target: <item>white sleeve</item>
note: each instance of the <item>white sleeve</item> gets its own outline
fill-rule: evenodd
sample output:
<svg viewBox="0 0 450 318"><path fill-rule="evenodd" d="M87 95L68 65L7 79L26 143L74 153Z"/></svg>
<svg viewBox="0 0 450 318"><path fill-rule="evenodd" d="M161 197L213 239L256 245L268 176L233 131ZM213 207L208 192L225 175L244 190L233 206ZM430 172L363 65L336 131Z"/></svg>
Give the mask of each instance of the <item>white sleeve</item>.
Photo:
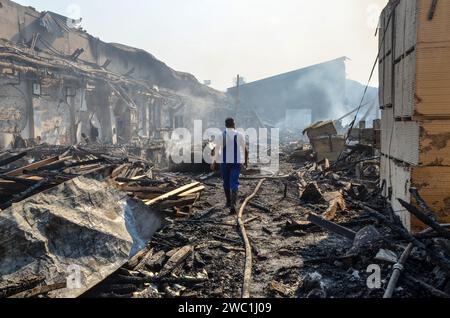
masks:
<svg viewBox="0 0 450 318"><path fill-rule="evenodd" d="M238 134L239 144L243 149L244 150L246 146L246 143L244 135L241 133Z"/></svg>

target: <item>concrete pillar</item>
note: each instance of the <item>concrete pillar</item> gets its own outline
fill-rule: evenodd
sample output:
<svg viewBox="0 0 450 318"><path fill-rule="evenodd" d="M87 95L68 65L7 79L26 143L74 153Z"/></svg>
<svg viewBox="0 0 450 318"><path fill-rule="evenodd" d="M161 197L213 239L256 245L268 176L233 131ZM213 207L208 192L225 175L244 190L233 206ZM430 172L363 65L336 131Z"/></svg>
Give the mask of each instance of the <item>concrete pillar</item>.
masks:
<svg viewBox="0 0 450 318"><path fill-rule="evenodd" d="M24 138L35 138L35 126L34 119L33 96L33 82L30 80L25 80L21 85L21 89L25 96L26 101L27 117L27 125L24 131Z"/></svg>
<svg viewBox="0 0 450 318"><path fill-rule="evenodd" d="M375 119L373 122L373 129L378 130L382 129L381 128L381 119Z"/></svg>

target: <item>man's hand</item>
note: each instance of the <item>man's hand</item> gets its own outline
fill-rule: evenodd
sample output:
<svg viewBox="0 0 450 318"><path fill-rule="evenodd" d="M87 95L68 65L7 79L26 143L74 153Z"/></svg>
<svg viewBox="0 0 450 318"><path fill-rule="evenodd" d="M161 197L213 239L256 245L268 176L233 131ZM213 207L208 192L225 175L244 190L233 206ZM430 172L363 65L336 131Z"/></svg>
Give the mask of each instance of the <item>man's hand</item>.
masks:
<svg viewBox="0 0 450 318"><path fill-rule="evenodd" d="M210 167L211 171L214 172L218 171L218 166L217 162L213 162Z"/></svg>

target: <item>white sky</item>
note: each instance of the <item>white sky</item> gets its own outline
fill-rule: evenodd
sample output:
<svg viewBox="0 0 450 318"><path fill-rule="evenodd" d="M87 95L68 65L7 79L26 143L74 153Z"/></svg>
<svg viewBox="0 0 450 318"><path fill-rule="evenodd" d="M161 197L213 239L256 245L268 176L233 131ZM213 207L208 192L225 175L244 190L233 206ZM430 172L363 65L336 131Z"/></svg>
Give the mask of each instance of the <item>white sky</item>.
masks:
<svg viewBox="0 0 450 318"><path fill-rule="evenodd" d="M16 0L19 4L34 6L38 11L48 10L72 17L83 16L82 26L91 34L107 42L122 43L147 50L174 69L194 74L199 81L211 80L214 88L224 90L232 85L232 80L238 73L249 82L346 55L352 60L347 63L348 78L366 83L377 52L378 40L375 36L379 13L389 0L126 0ZM378 86L377 72L371 85Z"/></svg>

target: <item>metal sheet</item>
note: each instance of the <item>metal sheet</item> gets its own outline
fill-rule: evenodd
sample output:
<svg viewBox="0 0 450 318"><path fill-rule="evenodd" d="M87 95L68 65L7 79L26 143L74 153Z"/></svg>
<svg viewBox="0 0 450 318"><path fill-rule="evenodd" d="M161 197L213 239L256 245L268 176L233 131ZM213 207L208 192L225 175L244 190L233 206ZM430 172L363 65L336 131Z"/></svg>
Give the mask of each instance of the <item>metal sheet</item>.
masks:
<svg viewBox="0 0 450 318"><path fill-rule="evenodd" d="M162 223L162 218L159 213L151 210L141 202L130 198L124 193L112 188L106 181L99 181L84 177L79 177L47 191L34 196L14 205L10 208L0 212L0 276L3 280L18 281L30 275L46 276L45 284L53 284L67 281L79 275L81 284L75 288L72 279L67 288L52 292L49 296L69 298L77 297L104 279L119 268L144 247Z"/></svg>

